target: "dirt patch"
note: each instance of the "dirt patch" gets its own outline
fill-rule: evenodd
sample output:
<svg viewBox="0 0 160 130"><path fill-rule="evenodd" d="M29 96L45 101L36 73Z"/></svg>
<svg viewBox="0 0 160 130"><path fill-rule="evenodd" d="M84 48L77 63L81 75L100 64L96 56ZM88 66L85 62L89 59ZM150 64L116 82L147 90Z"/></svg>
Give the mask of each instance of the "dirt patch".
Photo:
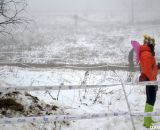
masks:
<svg viewBox="0 0 160 130"><path fill-rule="evenodd" d="M4 108L4 109L8 110L8 109L16 111L20 111L20 112L24 111L24 106L21 104L16 102L15 99L7 98L6 99L0 98L0 109Z"/></svg>
<svg viewBox="0 0 160 130"><path fill-rule="evenodd" d="M2 93L0 96L0 117L7 117L24 116L40 116L49 115L60 114L64 114L60 107L55 104L49 105L51 104L47 104L44 102L39 100L38 97L34 96L27 92L22 92L14 91L16 92Z"/></svg>

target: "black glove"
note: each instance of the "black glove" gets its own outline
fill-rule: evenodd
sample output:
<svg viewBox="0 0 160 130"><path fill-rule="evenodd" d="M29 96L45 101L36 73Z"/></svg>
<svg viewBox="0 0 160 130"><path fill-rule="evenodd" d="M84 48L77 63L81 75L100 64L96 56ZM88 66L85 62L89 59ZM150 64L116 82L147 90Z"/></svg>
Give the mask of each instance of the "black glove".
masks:
<svg viewBox="0 0 160 130"><path fill-rule="evenodd" d="M158 63L158 69L160 69L160 63Z"/></svg>

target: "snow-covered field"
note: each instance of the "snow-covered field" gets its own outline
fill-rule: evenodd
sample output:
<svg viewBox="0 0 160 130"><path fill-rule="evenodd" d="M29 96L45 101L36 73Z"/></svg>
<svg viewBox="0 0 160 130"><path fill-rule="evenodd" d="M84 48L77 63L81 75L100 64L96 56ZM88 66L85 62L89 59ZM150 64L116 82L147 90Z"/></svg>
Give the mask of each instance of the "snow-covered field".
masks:
<svg viewBox="0 0 160 130"><path fill-rule="evenodd" d="M39 100L48 104L55 104L62 107L64 113L75 114L97 113L110 112L119 112L128 111L126 102L122 88L122 86L116 86L116 87L88 89L85 95L85 89L77 90L61 90L57 100L58 91L50 91L51 97L48 92L44 91L40 91L28 92L30 94L37 97ZM85 75L85 71L81 71L68 69L36 69L38 68L30 69L26 69L15 67L6 67L0 67L1 81L1 86L10 86L8 85L17 86L26 86L31 85L29 86L46 85L58 85L62 83L66 85L80 85L84 80ZM76 121L70 121L68 125L62 125L61 128L63 130L80 130L84 129L89 130L121 130L123 129L128 130L132 129L131 121L129 116L121 116L119 117L111 117L99 119L80 120ZM143 112L145 101L145 91L144 86L126 86L127 95L128 97L132 112ZM118 77L116 76L114 72L110 71L90 71L86 80L86 84L99 85L103 84L118 83L120 82ZM34 124L36 125L30 124L16 124L14 125L2 125L1 128L3 130L8 130L9 128L21 130L38 129L45 129L50 130L54 129L54 124ZM135 117L134 119L137 130L143 130L143 117ZM121 71L117 71L117 74L125 81L127 77L128 72ZM160 97L158 93L156 105L155 106L155 111L159 111L159 107L160 102L159 101ZM138 73L134 73L133 81L137 79ZM56 127L59 129L59 126Z"/></svg>
<svg viewBox="0 0 160 130"><path fill-rule="evenodd" d="M143 35L146 33L156 38L156 43L159 43L160 28L160 24L142 24L138 23L133 25L128 22L129 17L123 16L117 18L109 16L105 14L92 14L88 15L82 14L72 14L38 13L32 13L30 17L34 19L27 27L25 31L21 27L14 29L14 40L11 38L2 37L1 40L2 41L1 52L20 52L15 54L1 54L0 57L1 62L6 61L11 62L21 62L44 63L60 63L58 62L77 64L94 64L101 63L124 64L128 64L128 54L131 48L130 41L133 40L137 40L142 43L143 41ZM157 45L156 52L159 53L160 45ZM160 59L159 54L157 58Z"/></svg>
<svg viewBox="0 0 160 130"><path fill-rule="evenodd" d="M71 64L128 64L128 54L131 48L130 41L134 39L142 42L143 33L151 34L150 35L155 37L157 42L156 49L156 58L160 60L160 46L159 42L160 29L160 25L144 24L131 25L126 22L123 22L124 16L120 20L104 15L85 15L79 14L78 17L72 14L63 15L51 14L33 14L34 22L28 26L28 30L22 33L21 27L16 29L14 35L14 39L1 37L3 45L1 47L0 52L5 52L12 51L17 53L5 54L7 53L0 54L0 62L11 62L34 63L59 63L59 62ZM76 114L95 113L128 111L126 102L122 88L122 86L115 86L117 87L91 89L87 89L86 95L84 89L78 90L61 90L57 100L58 91L50 91L50 95L47 91L41 91L27 92L30 94L38 98L41 102L52 105L55 104L63 110L63 113ZM119 78L111 71L89 71L88 78L84 79L86 72L82 70L62 69L54 69L24 68L3 66L5 67L0 67L0 86L25 86L58 85L62 83L66 85L81 85L85 79L87 85L103 85L113 83L120 83ZM68 125L62 123L61 130L131 130L132 128L131 122L129 116L121 116L119 117L111 117L100 119L92 119L86 120L70 121ZM145 86L126 86L126 90L132 112L144 112L145 96ZM49 124L24 124L2 125L0 126L0 130L6 130L10 129L15 130L60 130L59 123L55 129L55 124ZM143 117L134 117L134 121L136 126L136 130L146 130L143 126ZM119 76L126 82L129 72L125 71L116 71ZM159 112L160 98L159 92L158 92L156 105L154 110ZM133 77L133 81L137 80L139 73L135 72ZM23 94L25 100L29 102L29 100ZM16 112L14 116L19 116ZM58 114L62 114L61 110Z"/></svg>

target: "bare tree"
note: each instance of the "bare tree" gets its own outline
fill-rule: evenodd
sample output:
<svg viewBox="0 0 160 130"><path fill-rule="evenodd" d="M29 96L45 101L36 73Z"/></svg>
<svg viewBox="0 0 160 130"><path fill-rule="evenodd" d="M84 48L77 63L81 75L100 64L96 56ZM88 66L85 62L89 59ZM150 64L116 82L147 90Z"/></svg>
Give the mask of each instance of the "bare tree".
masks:
<svg viewBox="0 0 160 130"><path fill-rule="evenodd" d="M21 24L28 21L26 19L25 17L22 17L22 15L25 10L27 6L27 4L26 0L0 0L0 34L8 33L7 34L10 32L6 29L11 25L17 25Z"/></svg>

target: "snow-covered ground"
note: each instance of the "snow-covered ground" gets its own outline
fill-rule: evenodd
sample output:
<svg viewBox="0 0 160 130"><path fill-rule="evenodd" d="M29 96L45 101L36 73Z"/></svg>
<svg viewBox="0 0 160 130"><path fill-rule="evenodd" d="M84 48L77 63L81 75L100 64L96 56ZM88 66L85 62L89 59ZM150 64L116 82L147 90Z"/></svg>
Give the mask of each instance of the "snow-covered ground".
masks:
<svg viewBox="0 0 160 130"><path fill-rule="evenodd" d="M57 100L58 91L49 91L52 96L52 98L47 91L41 91L27 92L36 97L41 101L47 104L55 104L59 106L62 106L64 113L75 114L97 113L110 112L119 112L128 111L126 102L123 91L122 86L116 86L116 87L88 89L85 95L85 89L77 90L61 90ZM39 69L37 68L27 69L15 67L6 67L0 67L1 86L9 85L16 86L24 86L59 85L62 83L66 85L80 85L84 80L85 75L85 71L66 69ZM121 116L119 117L111 117L99 119L90 119L86 120L70 121L68 126L65 124L61 126L61 130L80 130L84 129L89 130L131 130L132 128L131 122L129 116ZM126 86L127 95L128 97L132 112L143 112L144 108L145 100L145 91L144 86ZM119 79L114 72L110 71L90 71L85 84L100 85L114 83L120 83ZM36 125L30 124L15 124L13 125L2 125L1 128L3 130L7 130L10 128L20 130L26 130L33 129L37 130L47 128L45 129L49 130L55 129L53 124L47 124L43 126L43 124L34 124ZM135 124L137 130L143 130L143 117L134 117ZM122 71L118 71L116 72L125 82L127 78L128 72ZM159 92L157 96L157 101L155 107L155 111L159 111L160 97ZM136 80L138 76L138 73L134 73L133 80ZM59 129L58 125L56 129Z"/></svg>
<svg viewBox="0 0 160 130"><path fill-rule="evenodd" d="M34 19L27 27L25 31L21 27L14 29L14 39L10 38L2 37L1 40L3 45L1 47L1 52L11 51L14 52L21 52L16 54L1 54L0 57L1 62L4 61L21 62L44 63L55 63L59 62L77 64L94 64L101 63L124 64L128 64L128 54L131 48L130 40L138 40L141 44L143 41L143 35L146 33L156 38L157 45L156 50L158 55L160 48L159 42L160 28L159 24L146 23L142 24L138 23L134 24L135 25L130 24L126 16L116 17L109 16L105 14L91 14L87 15L83 14L58 14L50 12L51 13L32 13L30 17ZM157 58L160 59L159 54Z"/></svg>
<svg viewBox="0 0 160 130"><path fill-rule="evenodd" d="M128 54L131 48L130 41L135 39L142 43L143 34L146 33L156 38L156 58L160 60L160 44L159 46L160 25L142 24L131 25L124 21L125 17L122 17L118 20L109 16L103 15L87 15L79 14L78 16L71 14L63 15L65 14L31 14L35 21L29 25L27 30L24 33L20 28L16 28L14 35L14 40L10 38L1 37L2 46L1 47L0 52L6 52L10 51L19 53L4 54L0 53L0 62L11 62L44 63L57 63L61 62L71 64L116 64L128 64ZM61 107L64 113L75 114L93 113L112 112L128 111L126 102L122 88L122 86L115 86L117 87L90 89L87 89L86 96L84 89L78 90L61 90L57 100L58 91L50 91L51 96L47 91L41 91L27 92L30 94L38 98L42 102L46 104L53 104ZM0 67L0 86L24 86L59 85L62 83L66 85L81 85L84 80L85 74L86 72L82 70L62 69L54 69L24 68L3 66L5 67ZM100 119L81 120L75 121L70 121L69 125L63 124L61 130L131 130L132 128L131 122L129 116L111 117ZM132 112L143 112L145 101L145 86L126 86L126 90L131 108ZM89 71L89 74L86 81L86 85L98 85L114 83L120 83L119 78L111 71ZM15 124L11 125L1 125L0 130L6 130L10 129L15 130L54 130L55 124ZM141 130L145 129L143 126L143 118L141 117L134 118L136 130ZM129 73L126 71L116 71L125 82ZM155 111L159 111L160 96L158 91L156 106L155 104ZM137 80L139 73L135 71L133 79L135 81ZM23 95L23 99L30 101ZM59 126L55 129L58 130Z"/></svg>

